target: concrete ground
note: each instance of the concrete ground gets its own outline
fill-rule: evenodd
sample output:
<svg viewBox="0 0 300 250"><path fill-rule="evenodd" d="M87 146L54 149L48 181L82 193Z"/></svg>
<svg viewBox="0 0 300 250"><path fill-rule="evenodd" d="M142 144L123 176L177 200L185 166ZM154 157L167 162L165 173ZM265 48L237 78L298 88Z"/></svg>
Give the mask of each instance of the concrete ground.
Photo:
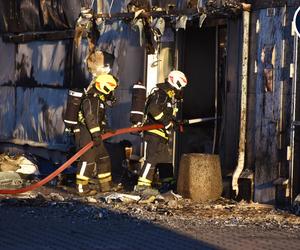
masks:
<svg viewBox="0 0 300 250"><path fill-rule="evenodd" d="M142 204L113 202L108 204L98 197L85 198L73 197L68 197L55 193L50 192L46 194L39 194L31 197L21 198L0 196L0 249L96 249L243 249L296 249L300 249L300 218L284 211L278 211L272 208L228 202L223 200L212 204L196 204L186 200L182 200L176 205L169 206L159 203Z"/></svg>

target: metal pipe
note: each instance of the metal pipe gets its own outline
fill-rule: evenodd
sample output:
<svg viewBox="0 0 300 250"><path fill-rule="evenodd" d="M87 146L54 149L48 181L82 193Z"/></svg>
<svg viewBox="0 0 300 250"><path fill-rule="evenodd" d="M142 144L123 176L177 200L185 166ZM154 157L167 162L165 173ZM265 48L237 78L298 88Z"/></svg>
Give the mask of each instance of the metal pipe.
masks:
<svg viewBox="0 0 300 250"><path fill-rule="evenodd" d="M239 191L238 184L238 180L243 170L245 161L246 131L247 106L247 91L248 75L248 71L249 57L248 59L249 51L249 38L250 16L250 12L246 11L243 11L243 33L242 52L241 87L241 99L240 104L241 102L240 119L240 134L239 139L238 158L238 162L233 174L232 179L232 188L237 197Z"/></svg>
<svg viewBox="0 0 300 250"><path fill-rule="evenodd" d="M192 124L204 122L209 121L216 120L220 117L207 117L203 118L198 118L186 120L183 120L183 124Z"/></svg>

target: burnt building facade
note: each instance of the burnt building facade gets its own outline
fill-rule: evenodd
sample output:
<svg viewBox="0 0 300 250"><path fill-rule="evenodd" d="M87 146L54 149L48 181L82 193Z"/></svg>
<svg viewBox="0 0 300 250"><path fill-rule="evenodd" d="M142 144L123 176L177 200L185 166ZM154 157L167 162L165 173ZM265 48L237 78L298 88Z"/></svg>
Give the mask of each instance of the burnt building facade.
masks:
<svg viewBox="0 0 300 250"><path fill-rule="evenodd" d="M184 133L176 135L174 142L174 161L178 167L181 154L192 153L219 154L221 161L221 166L224 183L224 194L231 197L248 198L257 202L275 204L290 204L300 192L299 138L298 103L298 37L293 27L293 19L295 12L300 5L300 1L213 1L207 0L191 1L115 1L111 0L85 1L81 0L65 1L25 1L1 0L0 5L1 16L0 23L1 32L0 43L1 62L0 75L0 142L1 152L16 152L37 154L59 163L64 161L70 148L70 141L64 135L63 115L65 110L68 89L75 86L85 88L91 79L85 61L89 50L87 39L83 36L78 49L74 49L74 30L82 7L92 8L99 35L94 47L105 54L105 63L111 67L111 72L119 78L120 86L117 92L118 103L108 117L112 128L127 127L131 125L129 119L131 100L131 89L134 83L142 81L149 92L156 82L162 82L171 69L179 69L186 73L189 81L178 119L190 119L202 117L215 118L210 121L185 127ZM138 146L139 138L133 135L124 135L113 140L128 139Z"/></svg>

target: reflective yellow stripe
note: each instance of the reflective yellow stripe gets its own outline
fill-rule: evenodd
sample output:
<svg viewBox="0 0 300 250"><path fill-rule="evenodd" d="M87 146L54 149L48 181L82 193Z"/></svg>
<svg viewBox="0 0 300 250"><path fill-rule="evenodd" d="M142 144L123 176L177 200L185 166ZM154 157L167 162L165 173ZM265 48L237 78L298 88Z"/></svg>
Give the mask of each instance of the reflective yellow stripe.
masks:
<svg viewBox="0 0 300 250"><path fill-rule="evenodd" d="M76 133L80 132L80 129L74 129L73 132Z"/></svg>
<svg viewBox="0 0 300 250"><path fill-rule="evenodd" d="M164 113L162 111L159 115L155 116L154 117L155 120L159 120L163 117Z"/></svg>
<svg viewBox="0 0 300 250"><path fill-rule="evenodd" d="M111 172L107 172L107 173L98 174L99 181L100 183L104 183L107 182L112 181L112 177Z"/></svg>
<svg viewBox="0 0 300 250"><path fill-rule="evenodd" d="M151 186L151 184L138 181L137 185L140 186Z"/></svg>
<svg viewBox="0 0 300 250"><path fill-rule="evenodd" d="M101 178L99 178L99 183L104 183L112 181L112 177L110 175L109 177Z"/></svg>
<svg viewBox="0 0 300 250"><path fill-rule="evenodd" d="M98 174L98 178L105 178L111 176L111 172L107 172L107 173Z"/></svg>
<svg viewBox="0 0 300 250"><path fill-rule="evenodd" d="M138 185L142 185L151 186L152 181L143 177L139 177L138 181Z"/></svg>
<svg viewBox="0 0 300 250"><path fill-rule="evenodd" d="M103 101L105 101L105 97L102 93L102 95L99 95L99 99Z"/></svg>
<svg viewBox="0 0 300 250"><path fill-rule="evenodd" d="M178 108L174 107L176 108L173 108L173 115L175 116L178 111Z"/></svg>
<svg viewBox="0 0 300 250"><path fill-rule="evenodd" d="M82 175L78 175L77 173L76 178L76 179L83 180L89 180L89 177L84 176Z"/></svg>
<svg viewBox="0 0 300 250"><path fill-rule="evenodd" d="M154 129L156 130L150 130L146 131L148 132L159 135L160 136L166 139L168 139L168 138L165 133L165 132L158 130Z"/></svg>
<svg viewBox="0 0 300 250"><path fill-rule="evenodd" d="M138 180L146 183L150 183L151 185L152 181L146 178L141 177L140 176Z"/></svg>
<svg viewBox="0 0 300 250"><path fill-rule="evenodd" d="M99 126L91 129L90 128L90 133L92 133L92 134L96 132L100 132L100 127Z"/></svg>
<svg viewBox="0 0 300 250"><path fill-rule="evenodd" d="M76 182L77 185L88 185L88 180L81 180L77 179Z"/></svg>
<svg viewBox="0 0 300 250"><path fill-rule="evenodd" d="M78 116L78 121L82 123L84 123L84 119L83 115L81 111L79 111Z"/></svg>

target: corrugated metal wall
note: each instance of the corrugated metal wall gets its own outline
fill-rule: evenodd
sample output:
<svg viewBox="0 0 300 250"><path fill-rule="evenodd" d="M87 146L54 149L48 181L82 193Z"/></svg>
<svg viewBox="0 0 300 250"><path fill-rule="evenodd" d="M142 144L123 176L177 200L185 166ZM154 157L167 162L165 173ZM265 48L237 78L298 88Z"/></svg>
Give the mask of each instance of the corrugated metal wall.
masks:
<svg viewBox="0 0 300 250"><path fill-rule="evenodd" d="M16 144L37 146L62 151L68 151L71 142L63 136L64 126L62 119L66 103L68 87L75 86L85 87L89 83L90 75L86 69L84 62L87 52L87 41L83 39L79 50L75 51L76 64L72 66L71 61L72 43L71 39L52 41L35 41L23 43L4 43L0 37L1 65L6 65L0 69L0 98L1 102L0 117L0 142L7 142ZM118 101L113 110L108 109L110 125L114 128L129 127L129 111L131 103L131 86L136 82L143 79L144 63L144 48L139 45L139 35L130 25L119 21L108 23L104 32L97 44L97 48L111 54L111 60L112 73L120 79L120 86L116 92ZM118 12L124 10L127 1L117 1L111 5L111 1L105 1L104 11ZM126 136L132 140L137 140L138 138ZM124 137L117 137L114 141L122 139ZM38 6L27 2L31 7ZM11 2L7 3L9 8Z"/></svg>
<svg viewBox="0 0 300 250"><path fill-rule="evenodd" d="M66 147L62 134L64 127L62 121L62 115L64 108L67 92L63 85L66 78L66 63L68 59L68 47L71 41L45 42L36 41L25 44L13 44L3 43L0 39L0 47L6 57L1 56L1 65L8 65L1 68L0 97L2 103L0 117L1 125L0 140L20 144L26 144L40 146L45 146L56 149L65 149Z"/></svg>

